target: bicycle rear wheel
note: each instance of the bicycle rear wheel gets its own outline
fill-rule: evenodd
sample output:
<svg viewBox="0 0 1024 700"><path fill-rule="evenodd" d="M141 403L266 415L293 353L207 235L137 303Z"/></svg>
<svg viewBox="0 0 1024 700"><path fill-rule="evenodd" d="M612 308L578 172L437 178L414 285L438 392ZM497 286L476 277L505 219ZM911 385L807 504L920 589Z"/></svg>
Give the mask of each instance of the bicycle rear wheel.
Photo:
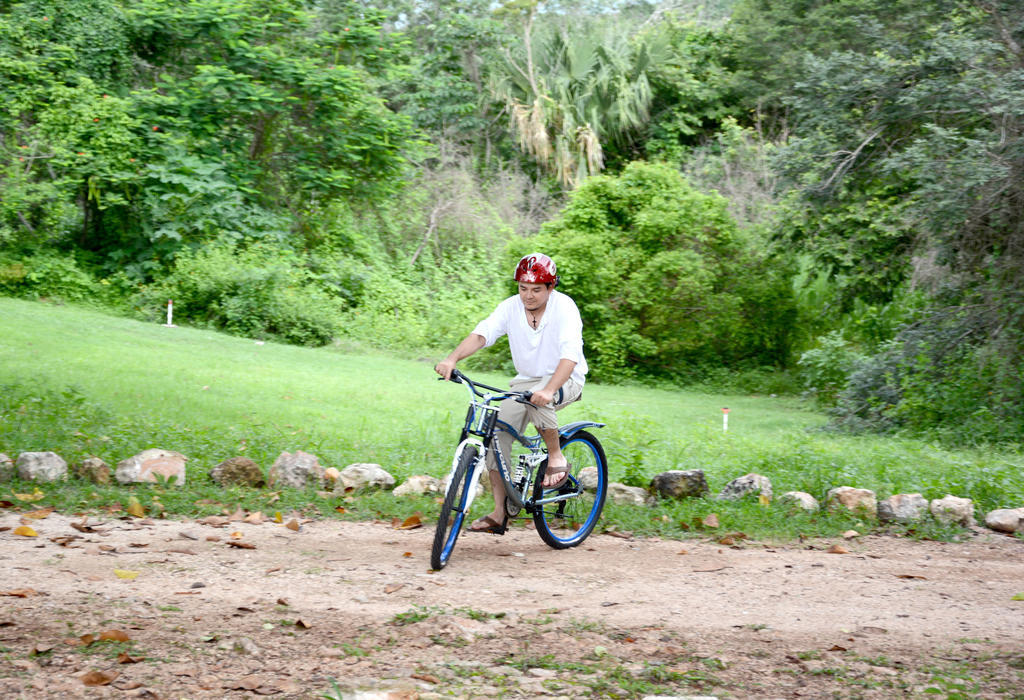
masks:
<svg viewBox="0 0 1024 700"><path fill-rule="evenodd" d="M553 548L562 549L577 546L587 538L596 525L602 511L607 492L608 472L606 457L600 442L592 434L581 430L569 438L561 441L562 450L569 463L569 477L559 489L546 491L541 484L546 470L546 461L539 470L533 493L533 498L536 502L548 496L573 494L568 499L538 507L533 514L536 529L543 541Z"/></svg>
<svg viewBox="0 0 1024 700"><path fill-rule="evenodd" d="M473 476L474 466L477 455L477 448L470 444L465 444L457 459L456 467L446 491L437 522L431 553L431 568L439 571L447 564L461 530L466 514L466 506L471 488L475 488L474 484L469 483Z"/></svg>

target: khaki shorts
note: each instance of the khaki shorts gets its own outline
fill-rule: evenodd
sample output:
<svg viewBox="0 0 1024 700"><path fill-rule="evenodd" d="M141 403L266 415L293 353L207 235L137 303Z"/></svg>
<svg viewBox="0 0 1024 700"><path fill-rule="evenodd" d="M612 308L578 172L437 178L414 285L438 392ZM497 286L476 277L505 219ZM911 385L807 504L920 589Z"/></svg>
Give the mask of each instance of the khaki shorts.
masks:
<svg viewBox="0 0 1024 700"><path fill-rule="evenodd" d="M555 394L551 403L544 406L520 403L512 399L507 399L500 404L498 418L522 434L529 422L539 429L557 429L558 425L556 411L580 399L583 387L570 378ZM510 384L511 391L534 391L542 389L550 381L550 376L539 378L514 379ZM500 431L495 434L506 463L509 459L512 437L506 431ZM487 467L491 470L497 469L492 452L487 453Z"/></svg>

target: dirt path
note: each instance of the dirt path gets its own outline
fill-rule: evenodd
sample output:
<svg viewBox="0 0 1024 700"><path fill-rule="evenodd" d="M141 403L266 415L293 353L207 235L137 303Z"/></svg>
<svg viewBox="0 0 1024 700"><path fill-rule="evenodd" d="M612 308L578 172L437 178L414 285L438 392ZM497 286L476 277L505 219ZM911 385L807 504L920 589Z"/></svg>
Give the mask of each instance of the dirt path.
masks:
<svg viewBox="0 0 1024 700"><path fill-rule="evenodd" d="M429 573L430 527L402 531L384 523L303 522L298 532L275 522L230 522L219 528L195 521L74 519L58 514L30 521L6 512L0 525L0 698L96 697L237 698L266 695L282 698L349 697L635 697L677 695L753 698L802 697L937 697L1024 698L1024 602L1011 599L1024 591L1024 542L985 532L962 543L919 542L882 537L773 546L745 541L731 548L708 540L668 541L595 535L577 550L552 551L528 528L517 528L503 537L465 533L447 570ZM129 641L81 639L106 631L122 632ZM39 534L33 538L14 534L24 522ZM849 552L827 553L837 542Z"/></svg>

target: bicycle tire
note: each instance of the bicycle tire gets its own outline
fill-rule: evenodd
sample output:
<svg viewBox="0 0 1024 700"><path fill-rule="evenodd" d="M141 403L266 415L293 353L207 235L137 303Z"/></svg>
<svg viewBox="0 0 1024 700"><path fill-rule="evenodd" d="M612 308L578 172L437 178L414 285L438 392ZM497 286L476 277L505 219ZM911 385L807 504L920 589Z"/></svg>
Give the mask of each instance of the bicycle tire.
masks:
<svg viewBox="0 0 1024 700"><path fill-rule="evenodd" d="M607 462L603 448L595 436L581 429L568 439L562 438L561 447L570 464L569 477L556 493L564 494L579 491L579 495L567 500L538 507L533 513L534 524L538 533L544 542L555 549L563 549L579 545L591 534L601 514L607 496L608 472ZM597 482L593 492L580 486L580 472L589 467L595 467ZM533 492L534 502L546 496L542 483L547 464L546 460L539 469ZM546 492L549 497L556 491L550 490Z"/></svg>
<svg viewBox="0 0 1024 700"><path fill-rule="evenodd" d="M458 458L456 468L447 489L438 517L431 553L431 568L440 571L448 562L462 528L466 515L465 506L471 485L468 483L472 478L475 461L478 453L474 446L467 444L463 448Z"/></svg>

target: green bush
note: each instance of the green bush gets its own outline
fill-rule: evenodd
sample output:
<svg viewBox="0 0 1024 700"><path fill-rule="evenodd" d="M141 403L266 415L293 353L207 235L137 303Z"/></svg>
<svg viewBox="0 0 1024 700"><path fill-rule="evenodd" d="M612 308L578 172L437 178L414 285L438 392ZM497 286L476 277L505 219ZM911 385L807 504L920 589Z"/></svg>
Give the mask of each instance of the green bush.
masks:
<svg viewBox="0 0 1024 700"><path fill-rule="evenodd" d="M839 331L833 331L818 339L818 346L803 353L798 362L801 372L801 376L806 390L821 406L834 406L839 394L846 385L852 371L864 360L863 356L852 348Z"/></svg>
<svg viewBox="0 0 1024 700"><path fill-rule="evenodd" d="M341 328L341 312L344 302L332 297L317 284L315 277L304 265L301 257L286 249L259 244L240 250L224 245L209 246L198 251L179 255L169 275L137 296L136 303L149 317L159 317L168 300L173 300L176 319L249 337L278 339L285 342L306 345L323 345L331 342Z"/></svg>
<svg viewBox="0 0 1024 700"><path fill-rule="evenodd" d="M42 251L19 257L8 255L0 255L0 295L27 298L56 298L67 301L79 302L92 300L101 295L101 288L93 277L79 267L72 256L54 251Z"/></svg>
<svg viewBox="0 0 1024 700"><path fill-rule="evenodd" d="M618 176L589 177L574 193L560 217L544 226L538 237L514 242L513 254L542 250L557 259L565 292L575 299L583 319L588 360L595 379L615 381L646 377L672 378L696 366L784 365L788 362L790 329L796 312L786 263L764 252L765 245L753 232L740 230L728 211L725 199L717 195L698 192L679 172L668 166L635 162Z"/></svg>
<svg viewBox="0 0 1024 700"><path fill-rule="evenodd" d="M838 397L834 422L837 427L853 430L897 431L939 439L956 444L1019 443L1024 432L1024 368L1018 360L1024 340L1020 331L1008 330L998 339L987 338L971 331L981 327L984 321L967 309L951 314L937 313L922 323L909 326L872 357L860 359L850 372L848 382Z"/></svg>
<svg viewBox="0 0 1024 700"><path fill-rule="evenodd" d="M466 248L457 260L441 263L429 262L419 267L382 265L372 270L364 285L360 305L346 311L343 334L347 337L387 349L408 352L447 352L472 331L476 324L494 310L499 301L511 293L511 286L503 282L512 276L490 252ZM501 363L494 351L485 353L469 366L494 366L489 360Z"/></svg>

